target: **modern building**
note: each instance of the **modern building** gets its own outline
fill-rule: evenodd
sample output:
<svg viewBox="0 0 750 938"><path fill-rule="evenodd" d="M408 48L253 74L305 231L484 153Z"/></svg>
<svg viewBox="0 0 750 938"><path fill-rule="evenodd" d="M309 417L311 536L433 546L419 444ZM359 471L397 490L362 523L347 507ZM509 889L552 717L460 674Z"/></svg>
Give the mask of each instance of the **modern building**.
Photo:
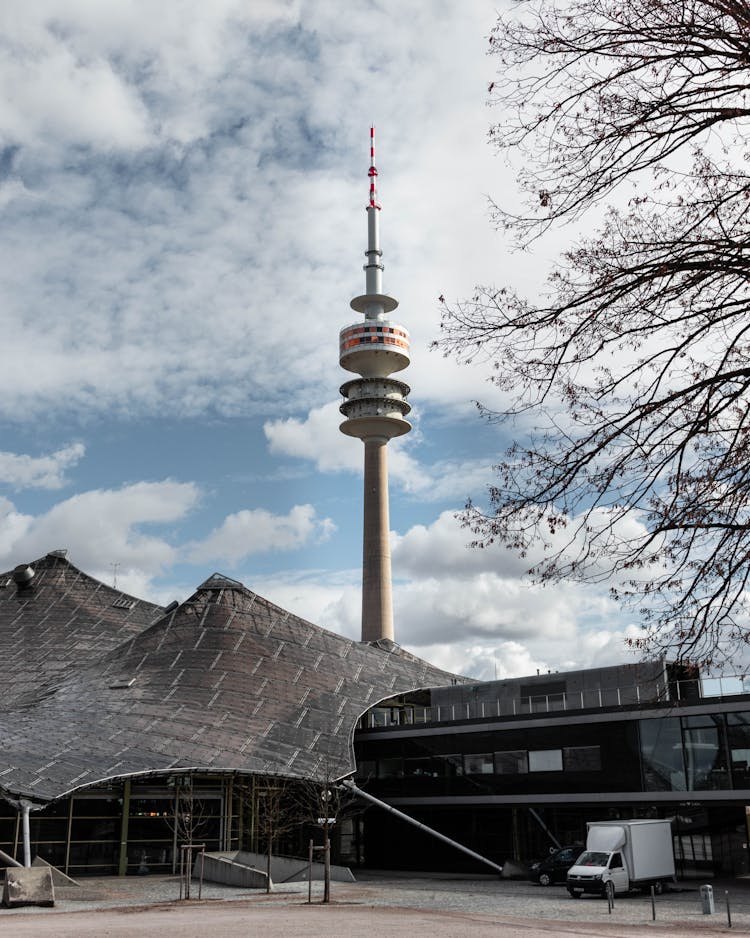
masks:
<svg viewBox="0 0 750 938"><path fill-rule="evenodd" d="M258 802L269 779L339 779L353 774L364 791L493 862L530 860L556 844L581 841L587 820L633 817L670 817L680 876L748 873L748 807L750 803L750 698L742 681L709 680L663 661L483 683L469 682L428 665L388 641L370 644L350 641L294 616L225 576L210 576L186 602L164 609L107 586L74 567L60 550L54 552L0 576L0 679L4 703L0 717L0 850L20 860L37 854L73 875L172 870L179 840L174 821L178 796L188 780L202 824L201 838L211 849L258 849ZM368 806L335 831L339 859L356 866L480 872L482 864L377 806Z"/></svg>
<svg viewBox="0 0 750 938"><path fill-rule="evenodd" d="M538 858L556 845L583 841L588 820L641 817L672 819L678 876L703 876L748 873L748 815L750 803L750 694L742 679L700 679L696 672L661 661L501 681L461 684L398 697L369 711L355 735L358 784L375 796L493 860ZM482 869L451 849L417 832L399 840L398 865L411 869ZM392 865L392 845L402 822L382 812L364 814L359 837L364 862L375 867Z"/></svg>
<svg viewBox="0 0 750 938"><path fill-rule="evenodd" d="M371 127L370 195L367 207L368 239L365 294L351 300L351 308L364 315L364 321L341 329L339 342L341 367L360 376L343 384L339 390L346 399L339 409L346 419L340 426L342 433L362 439L364 446L362 619L361 641L394 640L393 623L387 455L387 443L393 438L408 433L411 427L405 418L411 409L406 400L410 387L389 376L409 365L409 334L404 326L387 318L399 305L395 299L383 293L379 222L381 207L377 201L373 135Z"/></svg>

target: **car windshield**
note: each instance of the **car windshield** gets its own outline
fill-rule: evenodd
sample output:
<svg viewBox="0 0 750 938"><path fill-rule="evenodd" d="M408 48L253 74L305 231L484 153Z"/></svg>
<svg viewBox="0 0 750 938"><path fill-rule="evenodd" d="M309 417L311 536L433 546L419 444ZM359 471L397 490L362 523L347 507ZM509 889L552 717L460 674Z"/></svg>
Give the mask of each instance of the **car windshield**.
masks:
<svg viewBox="0 0 750 938"><path fill-rule="evenodd" d="M576 862L576 865L585 866L589 866L606 867L609 858L609 854L605 852L586 851L580 856Z"/></svg>

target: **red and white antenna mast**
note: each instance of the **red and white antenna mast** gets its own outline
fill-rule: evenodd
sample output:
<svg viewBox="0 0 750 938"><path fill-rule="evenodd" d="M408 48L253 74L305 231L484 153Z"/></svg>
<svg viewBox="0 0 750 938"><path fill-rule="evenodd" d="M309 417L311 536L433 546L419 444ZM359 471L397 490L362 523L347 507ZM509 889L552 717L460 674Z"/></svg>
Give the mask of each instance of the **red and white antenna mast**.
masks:
<svg viewBox="0 0 750 938"><path fill-rule="evenodd" d="M381 206L377 203L376 180L378 173L375 166L374 149L374 126L370 127L370 167L368 173L370 180L370 192L369 207L380 209Z"/></svg>
<svg viewBox="0 0 750 938"><path fill-rule="evenodd" d="M379 215L381 207L377 201L376 181L378 172L375 166L374 151L374 126L370 127L370 164L368 175L370 181L369 190L369 202L367 206L368 222L368 247L365 253L368 260L364 268L366 275L366 295L353 299L351 304L354 309L364 313L366 319L382 319L384 315L397 307L397 301L382 295L382 280L383 266L381 262L382 252L380 248L379 227Z"/></svg>

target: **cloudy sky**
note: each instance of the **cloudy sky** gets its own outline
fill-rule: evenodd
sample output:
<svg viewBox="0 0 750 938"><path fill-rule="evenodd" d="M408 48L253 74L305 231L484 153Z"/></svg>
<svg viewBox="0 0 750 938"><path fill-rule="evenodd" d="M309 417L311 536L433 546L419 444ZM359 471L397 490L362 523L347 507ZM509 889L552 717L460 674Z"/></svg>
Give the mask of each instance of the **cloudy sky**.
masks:
<svg viewBox="0 0 750 938"><path fill-rule="evenodd" d="M385 289L399 300L398 318L412 334L412 365L400 376L412 386L413 432L389 445L396 637L402 645L444 666L485 679L620 660L622 634L633 628L599 591L571 585L542 589L524 582L525 563L504 549L473 552L454 516L470 495L481 504L492 467L509 440L479 420L473 400L493 401L481 367L461 368L428 348L439 332L440 295L461 299L478 282L506 279L529 291L541 288L545 257L514 255L488 222L487 198L513 199L514 181L487 144L487 90L495 63L484 54L498 3L485 0L362 0L163 0L31 0L0 7L0 326L0 570L64 546L75 564L107 582L159 602L184 598L213 571L221 571L298 614L351 637L358 636L360 605L362 445L339 432L338 329L357 320L348 300L363 291L370 123L375 123Z"/></svg>

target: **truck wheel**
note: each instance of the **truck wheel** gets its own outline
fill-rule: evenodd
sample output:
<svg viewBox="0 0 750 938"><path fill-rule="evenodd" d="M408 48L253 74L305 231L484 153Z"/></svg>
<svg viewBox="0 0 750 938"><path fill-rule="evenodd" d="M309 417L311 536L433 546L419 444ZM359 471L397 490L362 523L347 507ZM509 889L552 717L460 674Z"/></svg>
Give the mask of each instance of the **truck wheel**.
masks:
<svg viewBox="0 0 750 938"><path fill-rule="evenodd" d="M665 884L661 881L656 881L653 885L655 895L661 895L665 890Z"/></svg>
<svg viewBox="0 0 750 938"><path fill-rule="evenodd" d="M576 899L580 899L581 897L581 891L572 889L573 888L568 888L568 890L570 897Z"/></svg>
<svg viewBox="0 0 750 938"><path fill-rule="evenodd" d="M547 872L542 872L539 877L539 884L546 887L551 885L552 881L550 874L546 873Z"/></svg>

